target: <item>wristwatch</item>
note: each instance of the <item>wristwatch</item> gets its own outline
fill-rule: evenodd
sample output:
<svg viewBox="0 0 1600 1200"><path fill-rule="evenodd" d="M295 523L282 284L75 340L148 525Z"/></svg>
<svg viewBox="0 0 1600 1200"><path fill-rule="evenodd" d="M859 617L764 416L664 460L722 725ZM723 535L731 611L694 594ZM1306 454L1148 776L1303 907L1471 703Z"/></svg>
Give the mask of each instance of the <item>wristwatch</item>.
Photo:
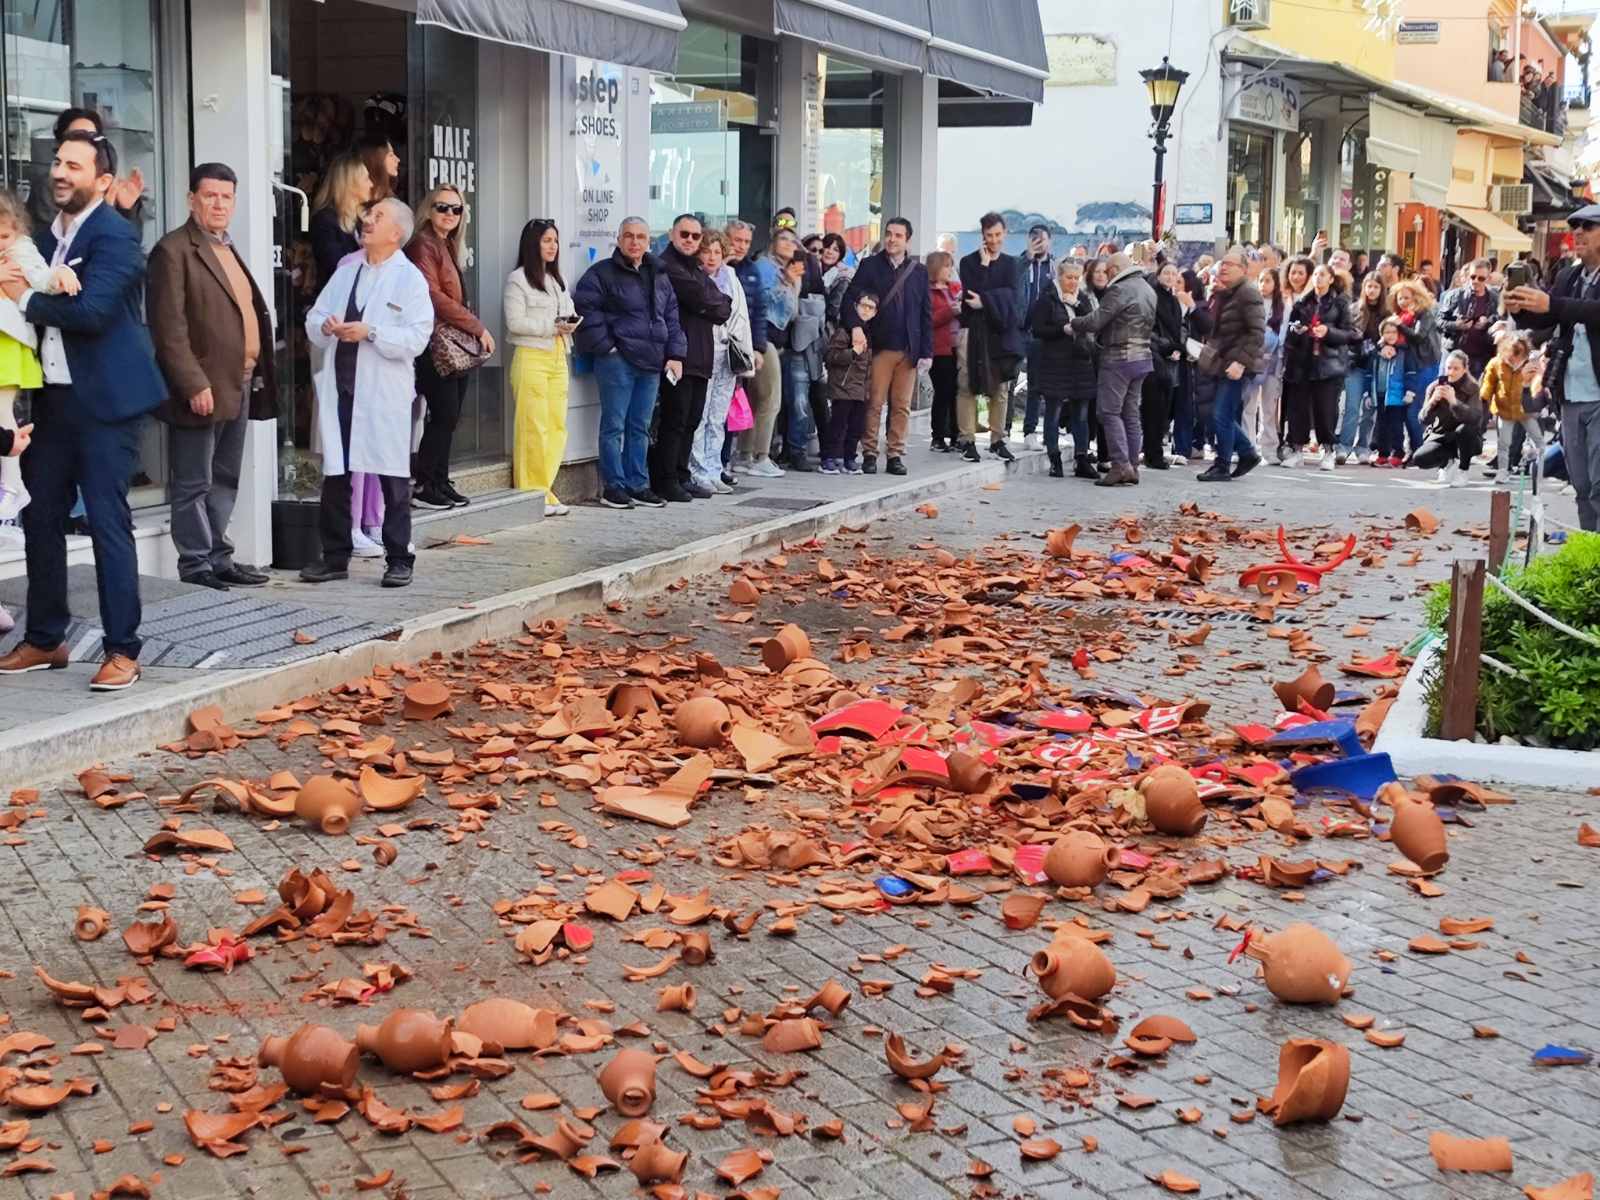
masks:
<svg viewBox="0 0 1600 1200"><path fill-rule="evenodd" d="M365 337L365 340L369 343L375 343L376 339L376 331L375 327L369 327Z"/></svg>

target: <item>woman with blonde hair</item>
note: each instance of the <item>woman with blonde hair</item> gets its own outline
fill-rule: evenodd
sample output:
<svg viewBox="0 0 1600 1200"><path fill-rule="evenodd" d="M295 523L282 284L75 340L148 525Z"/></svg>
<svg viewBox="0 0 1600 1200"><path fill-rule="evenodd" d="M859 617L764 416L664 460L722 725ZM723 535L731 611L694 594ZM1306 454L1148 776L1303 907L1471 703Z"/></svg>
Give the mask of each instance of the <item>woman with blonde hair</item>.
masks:
<svg viewBox="0 0 1600 1200"><path fill-rule="evenodd" d="M366 205L375 198L372 178L360 157L353 153L334 159L315 194L309 232L316 269L316 291L320 291L344 257L360 249L358 225Z"/></svg>
<svg viewBox="0 0 1600 1200"><path fill-rule="evenodd" d="M961 334L959 323L961 284L955 277L955 260L949 252L933 251L925 263L929 278L933 336L933 354L929 373L933 395L931 417L932 450L948 453L959 448L956 406L958 387L957 342Z"/></svg>
<svg viewBox="0 0 1600 1200"><path fill-rule="evenodd" d="M426 279L436 320L429 346L416 359L417 387L427 404L425 428L413 462L414 506L438 510L468 504L449 477L450 452L468 384L479 362L495 352L495 340L465 301L462 272L466 251L469 213L462 194L449 184L434 187L418 208L418 225L404 252Z"/></svg>
<svg viewBox="0 0 1600 1200"><path fill-rule="evenodd" d="M1404 388L1408 398L1405 411L1405 421L1410 453L1414 454L1424 441L1419 412L1429 387L1439 374L1442 351L1441 337L1438 325L1438 311L1431 291L1418 277L1398 280L1390 289L1391 306L1401 325L1404 359Z"/></svg>
<svg viewBox="0 0 1600 1200"><path fill-rule="evenodd" d="M572 335L580 324L559 266L560 234L553 220L529 220L521 233L517 265L506 281L503 304L508 340L516 349L511 366L511 381L515 402L513 457L514 487L545 492L547 515L563 515L568 511L553 492L553 483L563 458L567 439L566 419L569 375L568 358Z"/></svg>

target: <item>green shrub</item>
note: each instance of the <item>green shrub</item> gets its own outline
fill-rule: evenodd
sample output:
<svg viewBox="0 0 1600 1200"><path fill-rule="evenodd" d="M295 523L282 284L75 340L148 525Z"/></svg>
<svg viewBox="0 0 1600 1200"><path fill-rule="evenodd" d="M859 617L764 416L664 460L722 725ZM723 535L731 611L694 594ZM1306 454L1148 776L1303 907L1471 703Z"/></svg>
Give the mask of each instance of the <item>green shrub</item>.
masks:
<svg viewBox="0 0 1600 1200"><path fill-rule="evenodd" d="M1546 625L1491 587L1486 587L1482 616L1482 651L1519 673L1514 677L1484 665L1480 676L1478 728L1491 741L1508 734L1516 736L1534 735L1550 743L1579 750L1600 747L1600 650ZM1526 569L1508 568L1502 579L1512 590L1543 611L1573 627L1600 637L1600 534L1573 534L1559 551L1538 558ZM1428 592L1423 607L1429 627L1443 636L1449 610L1449 586L1446 582ZM1442 672L1426 681L1431 730L1437 730Z"/></svg>

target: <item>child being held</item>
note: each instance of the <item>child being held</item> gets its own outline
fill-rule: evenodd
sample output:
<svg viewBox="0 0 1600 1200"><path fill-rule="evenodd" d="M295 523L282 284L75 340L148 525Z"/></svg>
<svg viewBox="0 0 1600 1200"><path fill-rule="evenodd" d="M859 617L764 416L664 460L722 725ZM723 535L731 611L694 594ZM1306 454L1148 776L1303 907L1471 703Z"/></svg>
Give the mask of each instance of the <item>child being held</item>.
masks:
<svg viewBox="0 0 1600 1200"><path fill-rule="evenodd" d="M855 311L860 323L849 329L842 324L833 331L826 353L829 387L830 415L827 429L823 432L820 471L825 474L861 474L857 448L864 433L871 372L871 353L864 328L877 316L879 301L875 293L863 292L855 300Z"/></svg>
<svg viewBox="0 0 1600 1200"><path fill-rule="evenodd" d="M1389 316L1379 326L1379 349L1373 359L1374 390L1378 405L1374 443L1377 452L1372 465L1402 467L1405 436L1405 413L1412 396L1405 389L1406 374L1402 344L1402 325L1397 317ZM1383 354L1384 347L1389 349L1389 354Z"/></svg>

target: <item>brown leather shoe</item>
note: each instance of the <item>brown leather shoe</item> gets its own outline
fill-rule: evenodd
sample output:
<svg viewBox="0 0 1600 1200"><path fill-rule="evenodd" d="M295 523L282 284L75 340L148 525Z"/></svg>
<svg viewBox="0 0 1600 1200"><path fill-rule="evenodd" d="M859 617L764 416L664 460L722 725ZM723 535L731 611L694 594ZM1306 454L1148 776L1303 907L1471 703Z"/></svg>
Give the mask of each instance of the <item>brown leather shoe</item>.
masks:
<svg viewBox="0 0 1600 1200"><path fill-rule="evenodd" d="M18 674L32 671L65 669L68 665L68 646L64 643L49 651L39 649L26 642L21 642L11 651L0 658L0 674Z"/></svg>
<svg viewBox="0 0 1600 1200"><path fill-rule="evenodd" d="M140 679L141 672L137 661L121 654L111 654L89 684L92 691L109 691L122 690L130 687Z"/></svg>

